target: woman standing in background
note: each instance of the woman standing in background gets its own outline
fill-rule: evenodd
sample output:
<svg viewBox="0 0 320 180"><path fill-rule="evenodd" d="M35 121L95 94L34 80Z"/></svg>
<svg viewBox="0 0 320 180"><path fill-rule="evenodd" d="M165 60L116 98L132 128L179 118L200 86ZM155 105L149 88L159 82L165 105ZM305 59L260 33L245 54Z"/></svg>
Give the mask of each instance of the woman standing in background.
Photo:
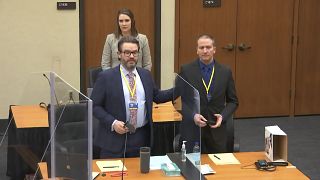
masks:
<svg viewBox="0 0 320 180"><path fill-rule="evenodd" d="M135 26L135 22L133 13L128 9L122 9L118 11L117 16L116 29L114 33L107 35L103 51L101 65L103 70L105 70L116 66L120 64L118 57L118 47L117 47L119 39L124 36L131 36L136 37L139 42L140 47L138 61L136 66L141 67L151 71L152 65L150 50L147 37L143 34L139 34Z"/></svg>

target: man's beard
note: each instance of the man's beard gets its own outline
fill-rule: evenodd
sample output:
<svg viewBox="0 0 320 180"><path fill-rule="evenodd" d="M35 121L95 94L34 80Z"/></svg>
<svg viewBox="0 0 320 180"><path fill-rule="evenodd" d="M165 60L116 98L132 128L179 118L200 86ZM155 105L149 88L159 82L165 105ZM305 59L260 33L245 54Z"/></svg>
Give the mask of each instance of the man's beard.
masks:
<svg viewBox="0 0 320 180"><path fill-rule="evenodd" d="M131 63L126 63L125 65L126 69L130 71L134 70L134 69L136 66L137 62L134 63L130 62Z"/></svg>

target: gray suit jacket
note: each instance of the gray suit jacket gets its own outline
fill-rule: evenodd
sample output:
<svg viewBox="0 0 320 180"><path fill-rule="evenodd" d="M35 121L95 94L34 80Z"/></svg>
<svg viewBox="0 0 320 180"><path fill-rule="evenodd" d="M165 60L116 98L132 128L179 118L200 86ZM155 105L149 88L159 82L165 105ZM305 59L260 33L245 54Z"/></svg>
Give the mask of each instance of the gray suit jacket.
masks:
<svg viewBox="0 0 320 180"><path fill-rule="evenodd" d="M118 40L115 35L116 34L109 34L107 36L103 50L101 65L103 69L104 70L109 69L109 68L118 66L120 63L117 52L118 52L118 42L121 37ZM135 38L137 38L139 42L140 48L139 53L138 62L137 66L148 70L151 71L152 65L150 50L148 42L146 35L140 34Z"/></svg>

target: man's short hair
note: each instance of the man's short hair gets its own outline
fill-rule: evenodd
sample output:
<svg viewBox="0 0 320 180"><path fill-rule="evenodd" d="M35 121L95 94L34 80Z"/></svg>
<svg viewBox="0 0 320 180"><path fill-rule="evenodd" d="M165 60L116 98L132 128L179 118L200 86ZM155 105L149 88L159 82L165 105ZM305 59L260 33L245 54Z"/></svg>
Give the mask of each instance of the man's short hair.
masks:
<svg viewBox="0 0 320 180"><path fill-rule="evenodd" d="M118 51L121 52L122 52L122 45L125 43L132 43L137 45L138 49L138 52L140 48L139 43L139 42L135 37L131 36L125 36L121 38L118 43Z"/></svg>
<svg viewBox="0 0 320 180"><path fill-rule="evenodd" d="M215 42L214 38L210 35L206 34L203 34L199 36L197 40L198 41L200 39L211 39L213 43L212 42L213 46L215 46Z"/></svg>

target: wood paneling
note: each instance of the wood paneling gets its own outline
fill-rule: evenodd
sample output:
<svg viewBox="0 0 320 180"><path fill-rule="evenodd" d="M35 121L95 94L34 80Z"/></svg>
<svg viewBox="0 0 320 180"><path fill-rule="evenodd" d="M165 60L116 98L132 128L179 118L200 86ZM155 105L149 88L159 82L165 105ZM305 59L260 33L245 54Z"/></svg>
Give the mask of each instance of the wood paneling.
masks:
<svg viewBox="0 0 320 180"><path fill-rule="evenodd" d="M289 115L290 91L291 57L293 29L293 20L294 0L288 0L284 1L274 0L265 1L259 0L238 0L238 6L237 29L237 45L244 43L253 48L243 51L237 50L236 63L236 84L240 105L236 113L238 117L275 116L280 116Z"/></svg>
<svg viewBox="0 0 320 180"><path fill-rule="evenodd" d="M196 51L196 39L199 34L206 33L213 35L217 43L217 50L216 59L220 62L227 65L232 69L236 84L240 105L235 117L279 116L284 116L289 115L290 93L290 85L293 25L294 0L288 0L284 1L272 0L267 1L259 0L223 0L220 8L203 8L202 2L190 0L180 0L178 4L178 19L179 26L177 32L177 42L178 64L176 70L183 64L188 63L197 58ZM229 44L233 44L239 46L242 42L253 48L241 51L237 48L232 51L228 51L221 48Z"/></svg>
<svg viewBox="0 0 320 180"><path fill-rule="evenodd" d="M178 67L175 71L179 71L180 66L184 64L189 63L198 58L196 53L197 43L197 39L199 35L204 34L209 34L213 36L216 42L217 48L217 52L215 56L217 60L221 63L228 65L234 72L235 66L235 51L228 51L221 48L229 44L234 44L236 40L236 14L237 2L233 0L224 0L220 8L203 8L202 1L186 0L178 0L176 6L180 7L178 17L179 15L179 27L178 25L179 30L177 31L176 36L178 43Z"/></svg>
<svg viewBox="0 0 320 180"><path fill-rule="evenodd" d="M297 60L296 78L295 109L295 115L320 114L320 53L319 49L320 45L320 25L319 21L320 17L320 13L319 9L320 5L320 1L316 0L300 0L299 11L298 37Z"/></svg>
<svg viewBox="0 0 320 180"><path fill-rule="evenodd" d="M154 58L154 11L155 11L154 0L84 0L84 22L85 50L84 54L85 60L85 68L84 70L87 75L88 68L92 67L101 66L101 59L103 48L107 34L113 33L116 27L117 11L122 8L129 8L134 14L136 22L136 27L139 33L147 35L151 52L152 62ZM87 76L85 76L85 81L87 85Z"/></svg>

